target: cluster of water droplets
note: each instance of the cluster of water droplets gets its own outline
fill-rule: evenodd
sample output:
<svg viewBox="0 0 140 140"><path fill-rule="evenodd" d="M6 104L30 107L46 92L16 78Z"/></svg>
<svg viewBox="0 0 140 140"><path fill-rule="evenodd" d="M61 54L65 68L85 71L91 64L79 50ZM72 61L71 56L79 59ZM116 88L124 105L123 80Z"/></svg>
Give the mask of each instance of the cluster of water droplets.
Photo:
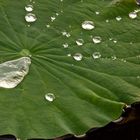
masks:
<svg viewBox="0 0 140 140"><path fill-rule="evenodd" d="M26 22L31 23L36 21L37 19L36 15L33 13L32 13L34 9L33 4L29 4L25 6L25 9L27 13L25 17ZM82 29L89 31L93 30L95 27L95 25L93 21L89 20L85 20L81 25ZM83 59L83 55L80 53L78 52L73 55L71 55L70 53L66 55L69 57L71 57L72 56L74 60L79 61L81 61ZM50 102L54 101L55 99L55 95L52 93L49 93L45 94L45 99ZM94 44L98 44L102 42L102 38L99 36L92 36L92 41ZM135 10L129 13L129 17L132 19L134 19L136 18L138 13L140 10L138 9L139 10ZM80 38L78 38L75 42L77 46L81 47L83 46L85 42L84 39ZM92 57L94 60L97 59L101 58L102 56L100 52L97 51L92 53ZM71 37L71 34L65 30L61 32L62 36L66 37L67 38ZM59 13L56 13L56 14L50 17L50 21L53 22L55 21L57 16L59 16ZM68 48L69 46L69 44L65 42L61 45L65 48ZM121 16L117 16L116 19L117 21L121 21L122 19L122 17ZM110 38L109 40L114 42L115 43L119 42L118 41L114 39ZM112 60L116 60L118 58L114 55L112 56L111 57ZM140 1L138 0L136 0L136 2L139 6L140 5ZM95 14L98 15L101 13L98 11L96 11ZM105 19L107 20L104 22L108 23L109 21L109 19ZM50 26L50 24L47 24L46 27L49 28ZM125 62L127 61L123 59L122 59L119 60ZM60 2L63 2L63 0L60 0ZM61 12L63 12L62 10Z"/></svg>
<svg viewBox="0 0 140 140"><path fill-rule="evenodd" d="M32 5L31 3L27 5L26 4L25 9L27 13L25 16L25 19L27 23L32 23L36 21L37 19L36 15L33 13L32 13L34 9L33 3Z"/></svg>

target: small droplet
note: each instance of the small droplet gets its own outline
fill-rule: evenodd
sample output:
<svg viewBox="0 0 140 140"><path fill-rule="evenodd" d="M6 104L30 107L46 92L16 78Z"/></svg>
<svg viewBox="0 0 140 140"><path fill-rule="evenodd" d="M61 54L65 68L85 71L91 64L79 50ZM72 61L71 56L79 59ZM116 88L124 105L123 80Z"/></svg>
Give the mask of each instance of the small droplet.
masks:
<svg viewBox="0 0 140 140"><path fill-rule="evenodd" d="M137 13L135 12L131 12L130 11L129 16L131 19L135 19L137 17Z"/></svg>
<svg viewBox="0 0 140 140"><path fill-rule="evenodd" d="M33 22L35 22L37 19L36 15L32 13L28 13L25 17L25 20L30 23Z"/></svg>
<svg viewBox="0 0 140 140"><path fill-rule="evenodd" d="M92 37L94 38L92 39L95 44L101 43L102 39L100 36L94 36L96 37Z"/></svg>
<svg viewBox="0 0 140 140"><path fill-rule="evenodd" d="M63 46L64 48L68 48L69 47L68 43L64 43Z"/></svg>
<svg viewBox="0 0 140 140"><path fill-rule="evenodd" d="M63 31L62 34L63 36L70 37L71 36L70 33L69 33L65 31Z"/></svg>
<svg viewBox="0 0 140 140"><path fill-rule="evenodd" d="M1 64L0 65L0 87L5 88L12 88L16 87L20 82L21 84L21 82L28 73L29 71L29 67L31 63L31 59L28 57L24 57L14 60L5 62Z"/></svg>
<svg viewBox="0 0 140 140"><path fill-rule="evenodd" d="M96 59L101 58L101 56L100 52L94 52L92 55L93 58Z"/></svg>
<svg viewBox="0 0 140 140"><path fill-rule="evenodd" d="M57 17L58 15L59 17L59 13L55 13Z"/></svg>
<svg viewBox="0 0 140 140"><path fill-rule="evenodd" d="M50 25L48 24L45 26L48 28L50 28Z"/></svg>
<svg viewBox="0 0 140 140"><path fill-rule="evenodd" d="M117 40L113 40L114 43L117 43Z"/></svg>
<svg viewBox="0 0 140 140"><path fill-rule="evenodd" d="M117 19L115 20L119 21L123 19L119 16L115 18Z"/></svg>
<svg viewBox="0 0 140 140"><path fill-rule="evenodd" d="M84 40L82 39L78 39L77 41L76 39L76 43L78 46L82 46L84 44Z"/></svg>
<svg viewBox="0 0 140 140"><path fill-rule="evenodd" d="M32 12L33 10L33 5L30 4L25 6L25 10L28 12Z"/></svg>
<svg viewBox="0 0 140 140"><path fill-rule="evenodd" d="M56 18L57 17L53 16L51 18L51 22L53 22Z"/></svg>
<svg viewBox="0 0 140 140"><path fill-rule="evenodd" d="M110 22L108 21L110 20L106 19L106 23Z"/></svg>
<svg viewBox="0 0 140 140"><path fill-rule="evenodd" d="M128 62L124 59L120 59L120 61L124 62Z"/></svg>
<svg viewBox="0 0 140 140"><path fill-rule="evenodd" d="M140 0L135 0L137 5L140 5Z"/></svg>
<svg viewBox="0 0 140 140"><path fill-rule="evenodd" d="M112 60L116 60L118 58L114 55L112 56L111 57Z"/></svg>
<svg viewBox="0 0 140 140"><path fill-rule="evenodd" d="M80 53L75 53L77 54L74 54L73 58L77 61L81 61L83 57L84 56Z"/></svg>
<svg viewBox="0 0 140 140"><path fill-rule="evenodd" d="M55 99L55 95L52 93L48 93L45 95L45 99L50 102L53 102Z"/></svg>
<svg viewBox="0 0 140 140"><path fill-rule="evenodd" d="M140 79L140 76L138 74L137 79Z"/></svg>
<svg viewBox="0 0 140 140"><path fill-rule="evenodd" d="M98 15L101 13L98 11L96 11L95 14Z"/></svg>
<svg viewBox="0 0 140 140"><path fill-rule="evenodd" d="M71 57L71 54L67 54L68 57Z"/></svg>
<svg viewBox="0 0 140 140"><path fill-rule="evenodd" d="M93 21L84 21L82 24L82 28L86 30L91 30L95 28Z"/></svg>

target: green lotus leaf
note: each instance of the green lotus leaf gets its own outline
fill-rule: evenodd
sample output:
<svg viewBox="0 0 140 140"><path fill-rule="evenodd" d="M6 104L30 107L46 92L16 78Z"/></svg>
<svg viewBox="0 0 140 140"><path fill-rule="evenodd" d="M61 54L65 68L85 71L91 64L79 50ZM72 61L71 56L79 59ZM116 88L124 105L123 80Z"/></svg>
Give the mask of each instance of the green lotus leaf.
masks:
<svg viewBox="0 0 140 140"><path fill-rule="evenodd" d="M31 63L28 74L21 83L14 88L9 89L5 88L0 88L0 134L12 134L22 139L33 138L51 138L56 137L70 133L77 135L83 134L92 127L98 127L103 126L119 117L125 104L130 104L140 100L140 27L140 17L139 8L135 1L129 0L120 1L102 0L36 0L32 1L22 0L0 0L0 60L1 64L5 62L18 59L24 57L31 57ZM83 21L92 21L95 27L91 30L86 30L82 28ZM37 17L27 17L32 19L24 19L30 12L25 10L25 6L29 4L33 5L33 14ZM76 44L76 40L83 39L81 46ZM131 18L130 12L137 15L135 18ZM101 37L96 39L96 43L92 42L94 37ZM79 61L76 61L74 56L79 57L81 57ZM29 20L35 20L32 24ZM94 58L95 52L97 60ZM49 94L49 101L47 97Z"/></svg>

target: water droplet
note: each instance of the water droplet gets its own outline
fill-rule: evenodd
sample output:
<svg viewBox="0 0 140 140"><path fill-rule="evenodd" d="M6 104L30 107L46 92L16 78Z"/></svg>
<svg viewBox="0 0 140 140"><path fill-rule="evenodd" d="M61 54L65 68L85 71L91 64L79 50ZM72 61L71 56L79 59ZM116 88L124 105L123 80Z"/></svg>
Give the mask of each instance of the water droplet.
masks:
<svg viewBox="0 0 140 140"><path fill-rule="evenodd" d="M25 6L25 10L28 12L32 12L33 10L33 5L30 4Z"/></svg>
<svg viewBox="0 0 140 140"><path fill-rule="evenodd" d="M115 20L119 21L123 19L119 16L115 18L117 19Z"/></svg>
<svg viewBox="0 0 140 140"><path fill-rule="evenodd" d="M48 24L45 26L48 28L50 28L50 25Z"/></svg>
<svg viewBox="0 0 140 140"><path fill-rule="evenodd" d="M140 79L140 76L138 74L137 79Z"/></svg>
<svg viewBox="0 0 140 140"><path fill-rule="evenodd" d="M120 61L124 62L128 62L124 59L120 59Z"/></svg>
<svg viewBox="0 0 140 140"><path fill-rule="evenodd" d="M56 18L57 17L53 16L51 18L51 22L53 22Z"/></svg>
<svg viewBox="0 0 140 140"><path fill-rule="evenodd" d="M36 15L32 13L28 13L25 17L25 20L30 23L33 22L35 22L37 19Z"/></svg>
<svg viewBox="0 0 140 140"><path fill-rule="evenodd" d="M28 73L29 71L29 67L31 63L31 59L28 57L22 57L22 58L10 61L5 62L1 64L0 65L0 87L5 88L12 88L16 87L20 82L21 84L21 82Z"/></svg>
<svg viewBox="0 0 140 140"><path fill-rule="evenodd" d="M117 43L117 40L113 40L114 43Z"/></svg>
<svg viewBox="0 0 140 140"><path fill-rule="evenodd" d="M68 43L64 43L63 46L64 48L68 48L69 47Z"/></svg>
<svg viewBox="0 0 140 140"><path fill-rule="evenodd" d="M102 39L100 36L94 36L96 37L92 37L94 38L92 39L95 44L101 43Z"/></svg>
<svg viewBox="0 0 140 140"><path fill-rule="evenodd" d="M82 46L84 44L84 40L82 39L78 39L77 41L76 39L76 43L78 46Z"/></svg>
<svg viewBox="0 0 140 140"><path fill-rule="evenodd" d="M91 30L95 28L93 21L84 21L82 24L82 28L86 30Z"/></svg>
<svg viewBox="0 0 140 140"><path fill-rule="evenodd" d="M45 99L50 102L53 102L55 99L55 95L52 93L49 93L45 94Z"/></svg>
<svg viewBox="0 0 140 140"><path fill-rule="evenodd" d="M63 36L70 37L71 36L70 33L69 33L65 31L61 32Z"/></svg>
<svg viewBox="0 0 140 140"><path fill-rule="evenodd" d="M116 60L118 58L114 55L112 56L111 57L112 60Z"/></svg>
<svg viewBox="0 0 140 140"><path fill-rule="evenodd" d="M100 52L94 52L92 55L94 59L97 59L101 57L101 56Z"/></svg>
<svg viewBox="0 0 140 140"><path fill-rule="evenodd" d="M71 54L67 54L68 57L71 57Z"/></svg>
<svg viewBox="0 0 140 140"><path fill-rule="evenodd" d="M77 61L81 61L83 57L84 56L80 53L75 53L77 54L74 54L73 58Z"/></svg>
<svg viewBox="0 0 140 140"><path fill-rule="evenodd" d="M110 22L108 21L110 20L106 19L106 23Z"/></svg>
<svg viewBox="0 0 140 140"><path fill-rule="evenodd" d="M131 19L135 19L137 17L137 13L135 12L131 12L130 11L129 16Z"/></svg>
<svg viewBox="0 0 140 140"><path fill-rule="evenodd" d="M95 14L98 15L101 13L98 11L96 11Z"/></svg>
<svg viewBox="0 0 140 140"><path fill-rule="evenodd" d="M59 17L59 13L55 13L57 17L58 15Z"/></svg>
<svg viewBox="0 0 140 140"><path fill-rule="evenodd" d="M140 0L135 0L137 5L140 5Z"/></svg>

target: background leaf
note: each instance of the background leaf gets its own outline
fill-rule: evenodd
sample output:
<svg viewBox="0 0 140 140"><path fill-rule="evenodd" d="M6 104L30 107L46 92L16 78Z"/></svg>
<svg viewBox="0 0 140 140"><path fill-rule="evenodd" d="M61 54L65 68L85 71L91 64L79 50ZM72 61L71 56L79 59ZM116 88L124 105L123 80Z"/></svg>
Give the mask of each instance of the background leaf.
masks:
<svg viewBox="0 0 140 140"><path fill-rule="evenodd" d="M111 0L63 0L41 0L32 2L34 9L33 13L37 16L37 21L29 25L25 20L26 11L24 7L30 2L25 0L0 0L0 59L1 63L6 61L11 60L25 56L31 55L32 62L29 74L22 83L13 89L0 89L0 133L3 134L11 133L23 139L35 137L48 138L56 137L68 133L72 133L78 135L82 134L92 127L97 127L102 126L119 117L122 111L124 104L130 104L140 99L140 65L139 28L140 20L139 13L137 19L130 19L128 14L139 7L132 1L124 1L117 3L111 3ZM81 24L86 20L95 22L95 29L88 31L81 28ZM47 93L54 93L55 99L52 103L44 99ZM82 61L76 61L71 57L76 53L81 53L83 57ZM91 36L100 36L103 40L98 44L94 44ZM81 47L77 46L75 41L80 38L84 39L84 45ZM98 59L93 59L92 54L99 51L102 57ZM65 31L72 36L66 37L61 34ZM121 16L122 20L117 22L116 16ZM68 43L70 47L64 48L63 43ZM51 20L53 16L57 17L52 23ZM49 29L45 25L50 25ZM57 12L59 15L55 16ZM69 54L73 55L68 57ZM100 12L98 16L97 12Z"/></svg>

